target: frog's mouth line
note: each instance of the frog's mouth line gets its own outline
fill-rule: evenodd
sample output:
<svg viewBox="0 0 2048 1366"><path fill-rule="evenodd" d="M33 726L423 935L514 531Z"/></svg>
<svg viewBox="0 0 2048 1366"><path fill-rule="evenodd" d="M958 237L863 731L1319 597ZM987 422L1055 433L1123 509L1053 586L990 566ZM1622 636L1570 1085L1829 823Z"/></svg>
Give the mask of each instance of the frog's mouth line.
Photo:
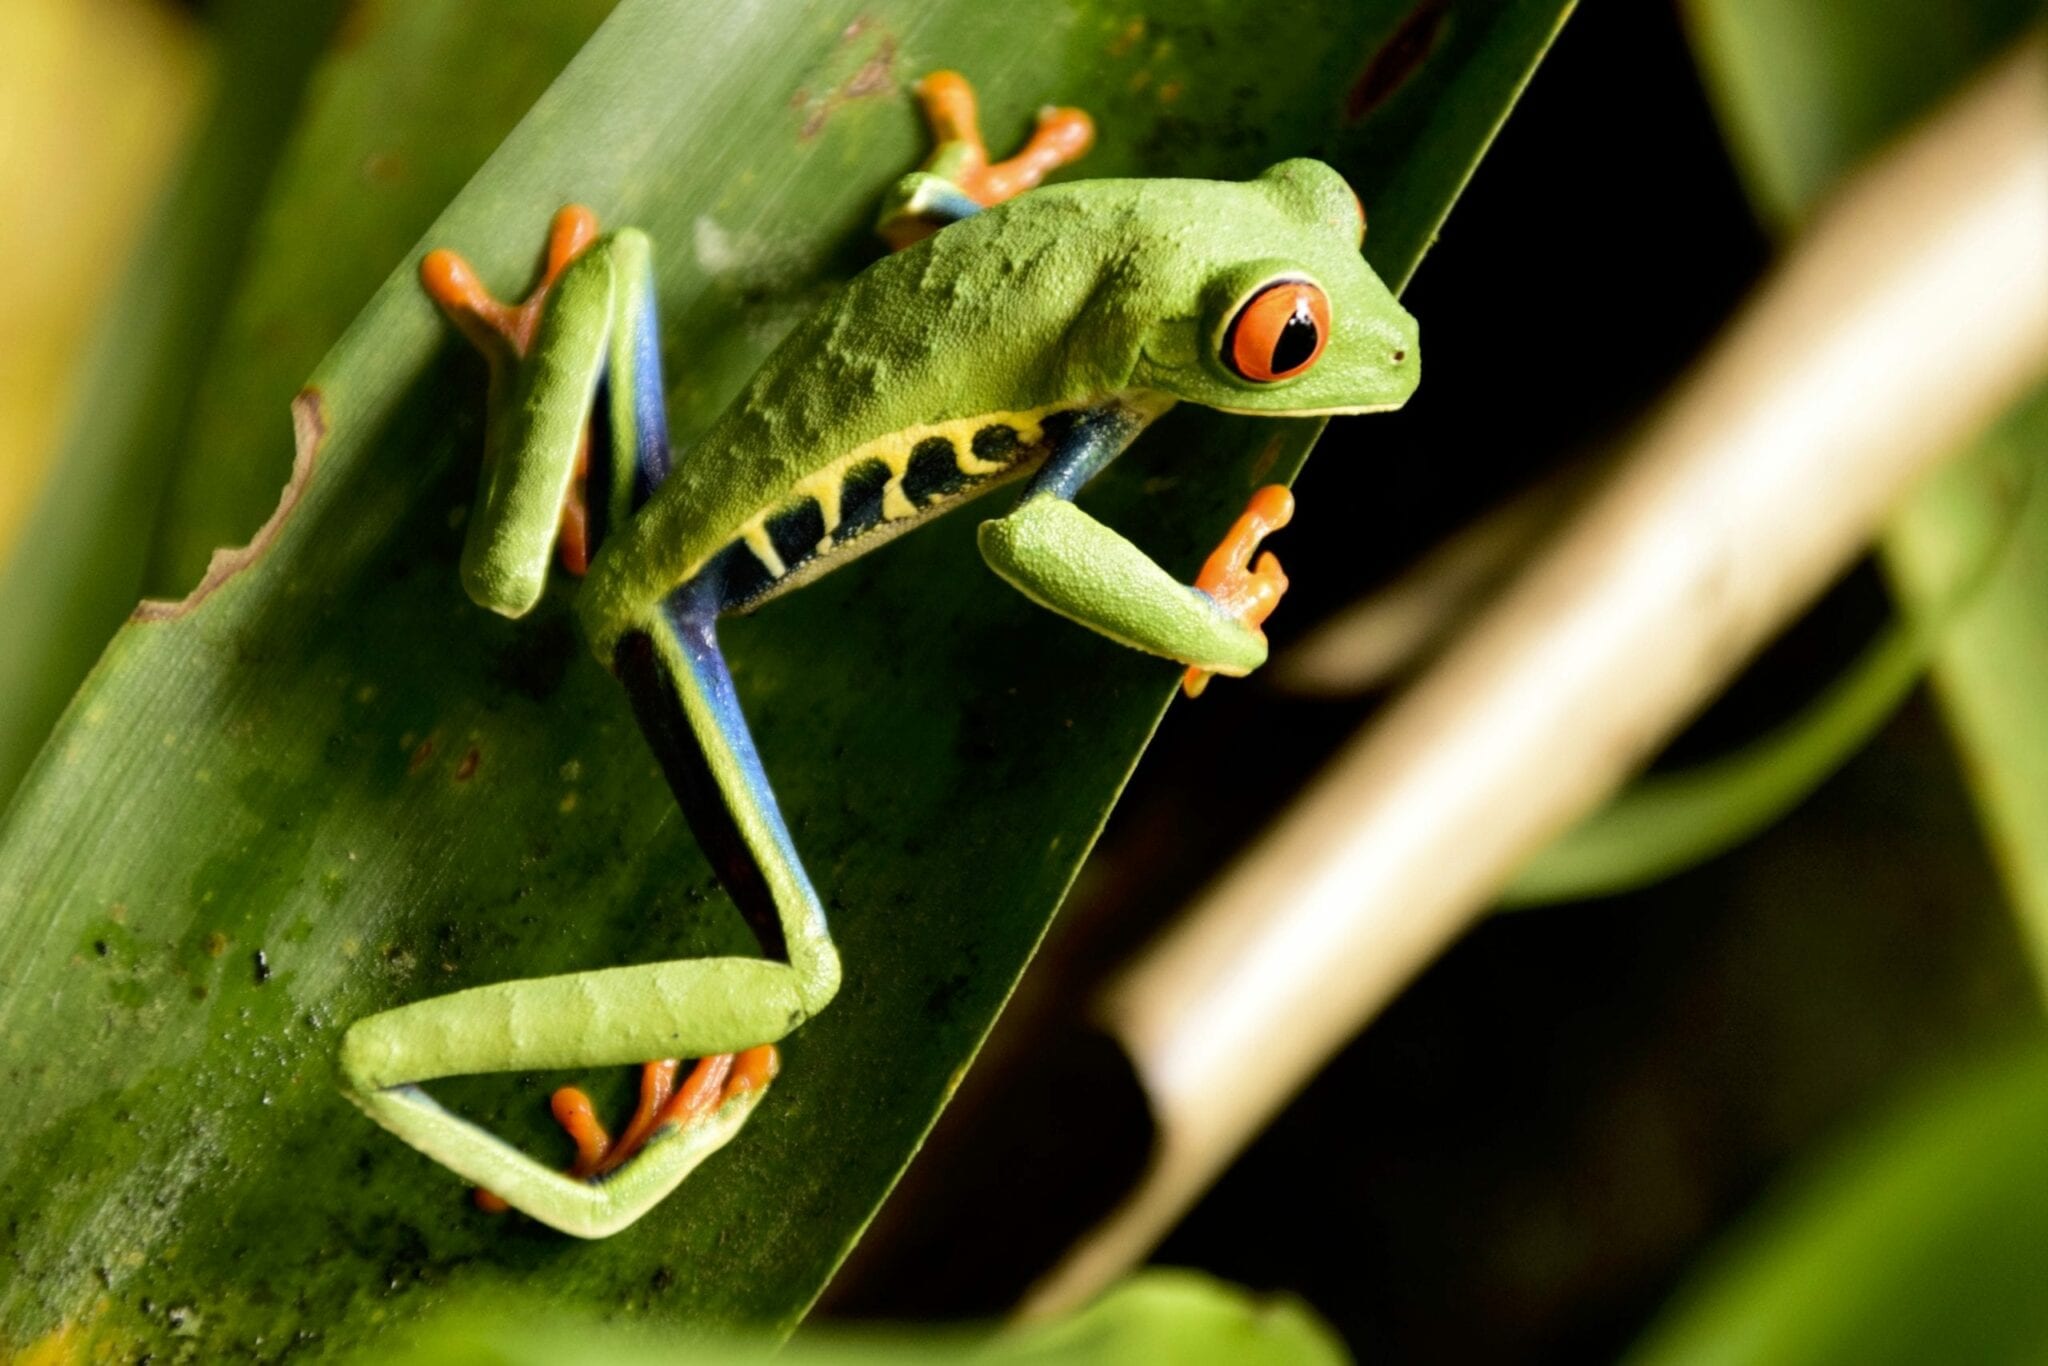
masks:
<svg viewBox="0 0 2048 1366"><path fill-rule="evenodd" d="M1333 406L1293 409L1245 408L1208 404L1199 405L1220 412L1257 417L1296 418L1356 415L1396 411L1404 406L1405 400L1350 406Z"/></svg>

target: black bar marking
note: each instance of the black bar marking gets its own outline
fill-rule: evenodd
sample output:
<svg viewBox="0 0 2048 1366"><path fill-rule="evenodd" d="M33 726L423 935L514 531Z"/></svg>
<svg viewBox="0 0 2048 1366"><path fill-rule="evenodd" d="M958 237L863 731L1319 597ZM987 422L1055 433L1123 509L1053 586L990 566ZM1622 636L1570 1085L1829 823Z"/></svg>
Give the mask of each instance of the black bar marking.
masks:
<svg viewBox="0 0 2048 1366"><path fill-rule="evenodd" d="M891 476L888 466L878 457L860 461L844 475L841 489L840 518L832 533L835 543L843 542L863 533L882 522L884 492Z"/></svg>
<svg viewBox="0 0 2048 1366"><path fill-rule="evenodd" d="M1008 424L996 423L980 429L972 437L972 454L982 461L1011 463L1021 445L1017 430Z"/></svg>
<svg viewBox="0 0 2048 1366"><path fill-rule="evenodd" d="M942 436L933 436L920 441L912 448L902 483L904 494L910 502L921 507L937 500L963 491L970 483L969 477L958 468L956 449L950 439Z"/></svg>
<svg viewBox="0 0 2048 1366"><path fill-rule="evenodd" d="M825 527L822 509L814 498L806 497L766 519L766 529L769 539L782 563L785 575L814 556L825 535Z"/></svg>
<svg viewBox="0 0 2048 1366"><path fill-rule="evenodd" d="M702 574L718 586L718 599L724 608L737 607L758 597L772 587L777 579L744 540L732 542L714 555Z"/></svg>

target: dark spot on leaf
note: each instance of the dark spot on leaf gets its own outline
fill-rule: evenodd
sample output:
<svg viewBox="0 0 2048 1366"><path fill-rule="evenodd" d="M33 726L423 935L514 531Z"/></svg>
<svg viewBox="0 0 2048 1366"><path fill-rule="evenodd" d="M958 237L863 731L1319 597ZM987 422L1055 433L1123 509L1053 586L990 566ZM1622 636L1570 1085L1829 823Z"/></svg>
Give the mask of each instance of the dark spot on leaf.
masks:
<svg viewBox="0 0 2048 1366"><path fill-rule="evenodd" d="M103 939L93 941L93 947L95 952L98 956L103 957L107 956L110 951L108 942Z"/></svg>
<svg viewBox="0 0 2048 1366"><path fill-rule="evenodd" d="M937 985L928 996L926 1003L926 1014L934 1021L943 1021L951 1019L957 1010L960 998L969 984L966 976L956 973Z"/></svg>
<svg viewBox="0 0 2048 1366"><path fill-rule="evenodd" d="M1356 123L1369 115L1404 84L1433 50L1449 7L1448 0L1422 0L1369 60L1348 91L1344 112L1345 123Z"/></svg>
<svg viewBox="0 0 2048 1366"><path fill-rule="evenodd" d="M256 984L260 986L267 982L271 975L271 968L265 951L259 948L255 950L252 956L253 977Z"/></svg>
<svg viewBox="0 0 2048 1366"><path fill-rule="evenodd" d="M207 955L212 958L219 958L224 954L228 946L228 938L224 932L217 930L209 933L204 943L204 948Z"/></svg>
<svg viewBox="0 0 2048 1366"><path fill-rule="evenodd" d="M536 702L545 702L561 687L579 647L573 625L567 617L559 615L522 627L494 660L493 681Z"/></svg>
<svg viewBox="0 0 2048 1366"><path fill-rule="evenodd" d="M480 762L480 751L473 746L464 754L455 771L454 776L456 782L465 782L474 776Z"/></svg>
<svg viewBox="0 0 2048 1366"><path fill-rule="evenodd" d="M419 743L408 762L408 775L417 775L428 763L434 754L436 745L434 740L431 736Z"/></svg>

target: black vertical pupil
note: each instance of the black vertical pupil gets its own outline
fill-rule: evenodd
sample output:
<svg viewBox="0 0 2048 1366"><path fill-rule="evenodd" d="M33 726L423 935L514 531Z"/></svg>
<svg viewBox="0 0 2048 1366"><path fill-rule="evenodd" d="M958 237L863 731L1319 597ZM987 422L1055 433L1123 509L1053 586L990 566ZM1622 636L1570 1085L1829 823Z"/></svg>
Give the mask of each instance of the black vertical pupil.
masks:
<svg viewBox="0 0 2048 1366"><path fill-rule="evenodd" d="M1295 310L1283 327L1274 345L1269 368L1276 375L1284 375L1306 364L1315 352L1318 336L1316 324L1305 300L1297 300Z"/></svg>

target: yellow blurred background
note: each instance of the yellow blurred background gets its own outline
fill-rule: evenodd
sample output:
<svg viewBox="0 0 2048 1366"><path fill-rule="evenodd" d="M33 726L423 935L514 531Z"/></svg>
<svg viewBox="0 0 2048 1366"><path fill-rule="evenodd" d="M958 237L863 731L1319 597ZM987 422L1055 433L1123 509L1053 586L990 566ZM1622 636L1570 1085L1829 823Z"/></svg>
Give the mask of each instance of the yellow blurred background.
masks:
<svg viewBox="0 0 2048 1366"><path fill-rule="evenodd" d="M204 90L209 64L198 26L188 13L154 0L11 0L7 42L0 44L0 313L8 322L0 331L0 558L11 549L42 485L68 416L80 400L72 387L94 326L149 215L149 206L175 164Z"/></svg>

